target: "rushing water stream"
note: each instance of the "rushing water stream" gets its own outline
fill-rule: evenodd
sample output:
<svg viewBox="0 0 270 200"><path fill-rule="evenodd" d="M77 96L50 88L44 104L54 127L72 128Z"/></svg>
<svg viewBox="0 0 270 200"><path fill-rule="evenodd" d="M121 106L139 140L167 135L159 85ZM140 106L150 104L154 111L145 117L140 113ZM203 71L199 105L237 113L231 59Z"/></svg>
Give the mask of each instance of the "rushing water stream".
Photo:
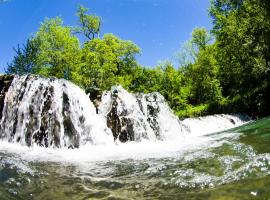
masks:
<svg viewBox="0 0 270 200"><path fill-rule="evenodd" d="M173 115L162 97L158 93L136 96L128 93L120 87L116 87L102 95L98 114L86 95L76 86L62 80L53 80L29 77L17 77L12 83L6 97L1 124L0 161L0 199L20 199L24 200L55 199L186 199L269 199L270 195L270 118L264 119L246 124L237 128L229 129L246 123L246 118L239 115L218 115L195 119L177 120ZM117 97L113 96L117 89ZM121 141L130 140L124 143Z"/></svg>
<svg viewBox="0 0 270 200"><path fill-rule="evenodd" d="M269 186L270 182L270 144L270 119L267 118L230 131L193 138L187 138L183 141L147 143L129 143L112 146L96 147L86 146L79 149L46 149L38 147L29 148L7 143L1 141L0 160L0 199L133 199L264 199L270 196Z"/></svg>

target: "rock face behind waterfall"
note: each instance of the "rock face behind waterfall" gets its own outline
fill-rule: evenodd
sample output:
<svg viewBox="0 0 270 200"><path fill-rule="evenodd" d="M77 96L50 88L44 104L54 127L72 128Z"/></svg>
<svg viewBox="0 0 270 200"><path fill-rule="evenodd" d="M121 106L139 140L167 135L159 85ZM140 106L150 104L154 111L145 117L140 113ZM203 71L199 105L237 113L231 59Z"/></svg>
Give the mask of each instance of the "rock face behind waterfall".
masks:
<svg viewBox="0 0 270 200"><path fill-rule="evenodd" d="M163 140L171 138L176 138L184 132L184 128L181 124L179 120L174 116L171 110L165 101L164 97L158 93L144 94L130 94L120 86L115 86L117 87L112 87L111 91L107 91L103 93L101 103L99 107L100 113L102 115L107 119L107 126L112 129L113 135L115 140L118 139L122 142L131 141L141 141L142 139L155 140Z"/></svg>
<svg viewBox="0 0 270 200"><path fill-rule="evenodd" d="M71 148L78 147L82 144L89 142L93 144L100 143L113 142L110 130L106 127L106 123L101 117L96 114L95 108L83 90L71 83L64 80L43 78L31 75L28 75L19 77L15 76L5 96L4 106L2 108L1 130L0 137L6 139L11 142L18 142L30 146L35 144L46 147L67 147Z"/></svg>

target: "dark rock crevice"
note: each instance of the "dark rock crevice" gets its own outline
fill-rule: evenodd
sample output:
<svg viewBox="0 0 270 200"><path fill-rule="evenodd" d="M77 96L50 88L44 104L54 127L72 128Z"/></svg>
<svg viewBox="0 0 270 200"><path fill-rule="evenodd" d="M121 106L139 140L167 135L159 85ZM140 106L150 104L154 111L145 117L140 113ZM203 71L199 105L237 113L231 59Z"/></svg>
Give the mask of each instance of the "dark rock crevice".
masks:
<svg viewBox="0 0 270 200"><path fill-rule="evenodd" d="M14 78L14 75L0 75L0 121L2 118L2 113L4 105L5 98L6 94L7 93L10 86Z"/></svg>
<svg viewBox="0 0 270 200"><path fill-rule="evenodd" d="M154 132L157 138L160 139L161 139L159 123L157 119L158 119L158 115L160 111L158 99L156 94L154 93L146 95L145 100L147 103L147 121Z"/></svg>
<svg viewBox="0 0 270 200"><path fill-rule="evenodd" d="M62 112L63 120L64 131L65 135L69 137L72 141L72 145L68 146L68 148L78 148L79 146L80 139L79 136L71 119L70 106L70 100L68 96L64 91L63 93L63 108Z"/></svg>
<svg viewBox="0 0 270 200"><path fill-rule="evenodd" d="M119 91L115 90L111 93L112 104L111 102L111 108L109 112L106 117L107 119L107 124L108 128L110 128L113 134L114 139L116 142L117 138L120 142L134 141L134 132L133 121L127 117L127 113L123 110L120 114L118 108L119 108L119 104L123 103L118 97L118 92Z"/></svg>
<svg viewBox="0 0 270 200"><path fill-rule="evenodd" d="M33 136L33 141L41 146L46 146L44 147L53 146L60 147L60 139L59 135L60 129L60 123L57 119L56 114L51 111L52 107L53 100L54 94L54 89L51 85L45 88L43 95L43 97L44 101L40 112L41 112L40 128L39 129ZM51 137L48 135L51 134Z"/></svg>
<svg viewBox="0 0 270 200"><path fill-rule="evenodd" d="M93 103L96 109L96 114L100 113L99 112L98 108L101 102L102 95L102 91L98 88L94 87L91 87L85 90L86 94L88 94L91 102Z"/></svg>
<svg viewBox="0 0 270 200"><path fill-rule="evenodd" d="M115 140L119 139L120 142L134 141L139 139L135 137L136 127L141 126L140 133L142 138L148 138L147 131L149 131L148 126L153 131L157 139L162 139L160 133L161 132L160 127L159 121L158 121L160 113L160 109L159 104L163 104L162 100L157 93L146 94L136 94L131 98L135 98L136 102L132 107L128 108L126 100L122 100L121 96L124 90L121 87L119 91L117 89L110 91L109 93L111 101L108 113L106 116L108 129L109 127L113 134ZM140 117L136 116L135 117L133 112L139 112ZM121 95L119 97L118 92L120 92ZM108 92L103 93L108 95ZM139 109L136 111L132 109Z"/></svg>

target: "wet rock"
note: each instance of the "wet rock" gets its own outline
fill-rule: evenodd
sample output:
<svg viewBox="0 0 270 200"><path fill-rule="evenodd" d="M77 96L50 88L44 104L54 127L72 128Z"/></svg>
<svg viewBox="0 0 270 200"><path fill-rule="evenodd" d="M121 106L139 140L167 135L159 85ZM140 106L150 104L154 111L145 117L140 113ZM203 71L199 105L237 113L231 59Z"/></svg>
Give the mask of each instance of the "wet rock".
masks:
<svg viewBox="0 0 270 200"><path fill-rule="evenodd" d="M116 140L121 132L121 121L119 117L117 111L118 103L115 98L114 100L113 98L113 100L112 104L111 109L107 115L107 123L108 129L109 127L112 131L114 139Z"/></svg>
<svg viewBox="0 0 270 200"><path fill-rule="evenodd" d="M69 138L72 141L69 147L70 148L78 148L79 146L79 135L78 135L72 120L71 119L70 102L70 100L68 96L64 91L63 94L63 107L62 112L63 120L64 132Z"/></svg>
<svg viewBox="0 0 270 200"><path fill-rule="evenodd" d="M52 146L59 147L60 145L60 138L58 133L60 132L60 123L57 117L55 112L54 114L51 110L53 102L54 88L51 86L45 88L45 91L43 95L44 102L42 107L41 114L40 129L34 133L32 137L33 137L34 143L36 143L40 145L41 146L47 147ZM49 135L50 132L52 136L52 140L49 140L50 136Z"/></svg>
<svg viewBox="0 0 270 200"><path fill-rule="evenodd" d="M133 124L132 120L126 117L125 113L127 113L126 110L125 110L119 114L118 105L119 103L123 103L118 97L118 91L119 90L115 89L111 92L111 100L112 98L111 108L109 112L106 117L107 119L107 125L112 131L114 139L115 140L120 139L118 140L122 142L133 141L134 139L134 133Z"/></svg>
<svg viewBox="0 0 270 200"><path fill-rule="evenodd" d="M96 114L98 114L98 108L100 104L102 95L102 91L98 88L94 87L89 87L91 88L86 89L86 93L90 95L89 96L90 99L93 103L96 109Z"/></svg>
<svg viewBox="0 0 270 200"><path fill-rule="evenodd" d="M121 131L118 137L121 142L134 141L134 121L132 119L128 118L122 118L121 125Z"/></svg>
<svg viewBox="0 0 270 200"><path fill-rule="evenodd" d="M136 95L138 103L140 104L140 108L147 118L147 121L154 132L158 139L160 139L160 128L158 120L158 116L160 112L160 104L162 105L165 101L164 99L159 93L155 92L156 93L144 94L138 94ZM146 104L146 109L143 107L142 102L145 102Z"/></svg>
<svg viewBox="0 0 270 200"><path fill-rule="evenodd" d="M11 84L14 77L14 75L0 75L0 121L2 117L2 112L4 105L5 96Z"/></svg>
<svg viewBox="0 0 270 200"><path fill-rule="evenodd" d="M113 134L115 140L119 140L120 142L135 141L140 141L144 139L155 140L162 140L166 138L166 133L174 129L180 130L179 129L181 125L179 121L173 114L166 102L163 96L158 93L144 94L132 94L123 89L121 86L115 86L109 91L104 92L102 96L102 100L99 109L101 112L100 114L105 116L107 122L107 126L112 130ZM167 122L170 121L171 125Z"/></svg>
<svg viewBox="0 0 270 200"><path fill-rule="evenodd" d="M174 115L165 100L163 96L156 92L148 94L133 94L126 91L120 86L114 86L110 91L106 91L101 95L99 89L93 89L90 93L90 97L81 89L77 86L65 80L52 78L50 79L32 75L21 76L9 76L5 75L0 77L0 111L1 116L0 131L0 138L14 143L15 142L28 146L38 145L43 147L72 148L77 148L87 143L98 145L113 144L115 140L120 142L149 140L153 141L160 140L174 140L186 133L194 132L202 133L204 129L210 132L231 128L242 123L244 119L242 116L224 115L213 116L195 119L188 119L181 121ZM94 101L94 105L90 100Z"/></svg>

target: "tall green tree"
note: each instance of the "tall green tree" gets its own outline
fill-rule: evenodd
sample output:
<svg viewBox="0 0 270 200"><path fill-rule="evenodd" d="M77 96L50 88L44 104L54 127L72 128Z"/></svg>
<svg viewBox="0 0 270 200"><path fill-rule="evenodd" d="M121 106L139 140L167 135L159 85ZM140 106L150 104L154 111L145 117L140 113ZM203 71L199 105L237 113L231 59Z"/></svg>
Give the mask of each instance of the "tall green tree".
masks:
<svg viewBox="0 0 270 200"><path fill-rule="evenodd" d="M161 85L163 74L162 70L160 67L152 68L148 68L140 66L138 66L134 68L134 69L131 76L132 76L132 80L131 84L129 88L132 92L138 92L149 93L162 90L162 83Z"/></svg>
<svg viewBox="0 0 270 200"><path fill-rule="evenodd" d="M71 27L63 26L63 22L61 18L57 17L52 19L46 19L41 25L38 31L34 36L33 41L39 43L36 65L36 72L43 75L48 76L54 76L59 78L63 78L67 79L72 80L72 74L76 67L80 61L80 44L78 38L71 34Z"/></svg>
<svg viewBox="0 0 270 200"><path fill-rule="evenodd" d="M188 69L188 73L187 75L190 79L191 86L192 90L192 103L194 104L210 103L217 102L222 99L222 89L220 85L219 76L219 67L215 58L216 46L214 45L209 45L203 48L199 53L198 58L194 64Z"/></svg>
<svg viewBox="0 0 270 200"><path fill-rule="evenodd" d="M31 73L35 73L36 70L35 69L37 60L37 56L39 52L39 43L31 38L27 40L26 44L21 47L19 44L15 50L14 48L15 54L15 55L11 63L8 63L7 66L6 73L11 74L16 74L21 75Z"/></svg>
<svg viewBox="0 0 270 200"><path fill-rule="evenodd" d="M98 87L102 89L108 89L111 85L118 84L122 84L124 87L129 88L131 84L132 74L133 69L137 66L137 63L135 57L141 50L135 44L130 41L123 40L111 34L105 34L102 39L96 38L86 42L83 48L82 53L82 58L79 70L79 74L84 77L83 80L84 87L90 86L93 87Z"/></svg>
<svg viewBox="0 0 270 200"><path fill-rule="evenodd" d="M169 103L172 109L177 110L182 109L186 106L186 102L187 98L185 91L186 93L187 91L183 89L186 87L184 80L185 78L181 71L175 69L175 67L169 62L165 62L160 66L163 73L163 76L159 78L161 78L161 89L159 90Z"/></svg>
<svg viewBox="0 0 270 200"><path fill-rule="evenodd" d="M176 57L177 62L180 64L180 67L187 67L192 64L196 62L200 50L204 50L211 40L211 36L209 32L203 27L199 28L196 28L192 31L191 35L191 39L190 39L184 43L180 50L180 51L177 52L175 57Z"/></svg>
<svg viewBox="0 0 270 200"><path fill-rule="evenodd" d="M203 49L203 50L205 49L207 44L210 42L211 38L210 34L208 32L205 28L195 28L192 32L192 36L191 43L199 50Z"/></svg>
<svg viewBox="0 0 270 200"><path fill-rule="evenodd" d="M88 40L92 40L93 39L97 36L99 36L100 31L102 22L101 18L99 16L87 14L87 13L89 9L81 5L78 9L77 11L77 15L79 18L79 24L80 26L75 28L75 31L79 33L82 33Z"/></svg>
<svg viewBox="0 0 270 200"><path fill-rule="evenodd" d="M238 106L237 109L241 109L248 112L259 113L261 114L270 112L269 105L270 100L269 96L270 82L269 76L270 70L270 26L269 3L264 0L228 0L226 1L216 0L212 2L210 11L214 21L214 27L213 32L216 36L217 50L217 54L216 58L220 66L220 78L224 93L225 96L227 96Z"/></svg>

